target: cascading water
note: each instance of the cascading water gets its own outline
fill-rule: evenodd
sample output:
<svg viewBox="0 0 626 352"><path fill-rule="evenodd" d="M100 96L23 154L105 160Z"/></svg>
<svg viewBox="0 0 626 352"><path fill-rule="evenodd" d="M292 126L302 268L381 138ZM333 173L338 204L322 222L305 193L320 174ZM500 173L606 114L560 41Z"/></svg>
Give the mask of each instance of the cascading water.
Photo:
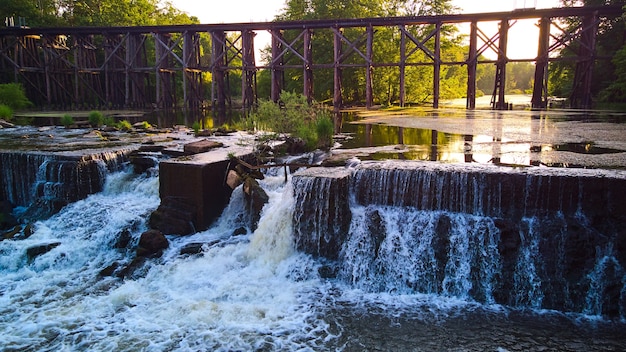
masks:
<svg viewBox="0 0 626 352"><path fill-rule="evenodd" d="M316 274L318 264L304 254L295 252L291 235L292 229L293 198L289 185L284 185L284 176L266 178L263 184L271 199L254 234L233 235L234 229L247 225L241 187L234 192L231 203L215 226L192 236L170 237L170 247L161 258L150 261L132 275L123 279L101 275L102 271L114 262L123 265L131 263L139 234L146 229L145 219L158 205L158 177L120 172L108 175L103 191L66 206L58 214L34 224L35 232L27 238L0 241L0 329L3 351L50 350L115 350L122 351L155 350L294 350L324 344L326 324L316 316L308 295L322 287ZM187 244L205 243L202 254L193 256L179 254ZM30 247L59 243L46 253L30 258L26 254ZM131 244L126 248L117 248L123 233L131 233Z"/></svg>
<svg viewBox="0 0 626 352"><path fill-rule="evenodd" d="M299 178L285 184L283 175L269 176L261 182L270 199L254 232L234 231L247 224L242 188L234 190L230 204L212 229L189 236L168 236L170 245L160 258L149 259L140 270L124 278L102 275L102 271L113 263L130 264L139 235L146 229L146 217L158 204L158 178L119 171L107 176L103 191L66 206L51 218L37 222L31 237L0 241L0 331L3 351L67 350L161 351L219 351L248 350L268 351L337 350L351 351L374 350L494 350L547 348L556 350L568 345L587 350L610 348L618 351L626 346L621 334L622 324L607 321L577 322L558 314L517 312L495 305L501 298L500 274L510 264L503 252L502 236L511 240L510 229L485 214L468 214L441 209L430 211L407 205L361 204L334 184L319 184L324 190L332 193L332 199L302 195L300 189L321 193L314 180ZM336 224L306 223L315 230L311 235L326 242L326 231L346 232L342 248L325 247L336 259L328 260L300 252L294 234L305 235L299 222L306 218L299 206L306 198L330 211ZM608 276L615 279L624 273L615 260L601 260L598 256L596 270L586 277L601 283ZM28 257L29 247L59 243L44 254ZM200 254L183 254L187 245L203 243ZM525 235L535 236L541 227L527 220ZM119 246L124 233L130 234L130 246ZM611 247L604 248L607 257L616 251ZM591 312L597 303L586 298ZM349 201L349 216L341 213ZM506 283L512 287L516 282L512 276ZM607 286L597 285L595 290L606 290Z"/></svg>
<svg viewBox="0 0 626 352"><path fill-rule="evenodd" d="M600 249L621 242L621 219L618 188L625 184L625 175L590 171L574 177L561 171L554 172L448 165L412 163L368 163L355 168L350 175L325 169L298 175L295 182L300 185L297 193L296 240L302 250L317 255L329 257L327 253L320 251L318 243L341 248L338 263L341 278L364 290L373 292L428 293L491 304L496 303L517 307L603 314L622 318L626 300L622 263L626 260L624 251L613 257ZM349 222L349 232L332 236L334 241L320 240L320 235L310 231L310 221L319 222L315 228L324 228L326 223ZM327 209L328 199L342 199L349 204L351 216L332 215L325 219L311 209ZM602 214L594 203L599 200L608 206ZM610 277L610 284L596 282L604 277ZM336 179L349 186L340 188ZM337 190L332 195L326 191L333 188ZM592 300L588 295L599 295Z"/></svg>
<svg viewBox="0 0 626 352"><path fill-rule="evenodd" d="M4 152L0 153L0 198L7 201L16 206L29 207L26 217L34 219L50 216L55 213L64 205L84 198L101 190L108 172L120 170L128 159L127 155L130 151L120 150L121 151L101 152L85 156L45 153Z"/></svg>

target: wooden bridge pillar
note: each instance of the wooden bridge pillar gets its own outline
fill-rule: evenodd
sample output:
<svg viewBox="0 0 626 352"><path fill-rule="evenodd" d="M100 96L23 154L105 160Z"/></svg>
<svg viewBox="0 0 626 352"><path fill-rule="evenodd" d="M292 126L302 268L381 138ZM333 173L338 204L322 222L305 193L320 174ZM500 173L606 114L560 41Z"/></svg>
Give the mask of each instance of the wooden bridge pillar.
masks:
<svg viewBox="0 0 626 352"><path fill-rule="evenodd" d="M169 53L172 41L170 33L154 33L155 43L155 103L159 109L173 109L175 106L176 97L175 80L175 73L173 69L173 58Z"/></svg>
<svg viewBox="0 0 626 352"><path fill-rule="evenodd" d="M508 61L507 54L508 37L509 23L509 19L503 19L500 23L499 33L498 56L496 64L496 71L494 91L492 97L492 108L498 110L505 110L509 107L505 100L506 70L506 65Z"/></svg>
<svg viewBox="0 0 626 352"><path fill-rule="evenodd" d="M596 35L598 25L597 16L597 11L583 17L582 28L579 47L572 92L570 96L570 104L572 108L590 109L592 106L592 76L595 59Z"/></svg>
<svg viewBox="0 0 626 352"><path fill-rule="evenodd" d="M478 60L477 45L477 38L478 26L477 21L472 21L470 25L470 35L469 50L467 62L468 77L467 84L467 89L466 108L474 111L476 104L476 84L477 64Z"/></svg>
<svg viewBox="0 0 626 352"><path fill-rule="evenodd" d="M97 62L97 46L95 45L93 35L76 35L74 38L73 48L74 52L74 61L73 66L75 74L75 94L75 105L91 109L106 103L102 90L101 75Z"/></svg>
<svg viewBox="0 0 626 352"><path fill-rule="evenodd" d="M441 32L441 22L437 22L436 25L434 37L435 39L434 47L433 68L433 108L439 108L440 90L440 80L441 62L441 58L440 54L441 50L440 40Z"/></svg>
<svg viewBox="0 0 626 352"><path fill-rule="evenodd" d="M406 50L406 37L407 37L405 25L400 25L400 50L399 73L399 103L400 107L404 107L406 102L405 103L406 95L406 77L405 79L406 71L406 57L407 59Z"/></svg>
<svg viewBox="0 0 626 352"><path fill-rule="evenodd" d="M549 45L551 21L550 17L543 17L539 23L538 51L536 60L533 90L533 94L531 102L532 109L543 109L547 108L547 86L548 74L549 52Z"/></svg>
<svg viewBox="0 0 626 352"><path fill-rule="evenodd" d="M333 57L333 68L334 72L333 77L334 77L333 92L333 107L335 112L335 116L339 116L337 114L341 108L343 104L342 95L342 72L341 65L342 45L340 33L340 28L335 28L333 39L334 56ZM337 123L334 124L337 126Z"/></svg>
<svg viewBox="0 0 626 352"><path fill-rule="evenodd" d="M185 31L183 34L183 56L182 60L183 81L184 107L185 110L198 110L202 108L203 95L202 80L202 72L200 66L200 36L197 32Z"/></svg>
<svg viewBox="0 0 626 352"><path fill-rule="evenodd" d="M312 69L313 62L312 47L311 43L313 30L307 29L304 31L303 44L303 53L304 59L303 63L304 69L303 77L304 93L303 93L306 98L308 103L311 104L313 100L313 67Z"/></svg>
<svg viewBox="0 0 626 352"><path fill-rule="evenodd" d="M217 108L217 112L221 116L225 113L226 107L226 69L227 63L226 58L225 45L226 39L224 31L211 31L212 43L212 76L214 89L212 89L214 96L212 97L213 103Z"/></svg>
<svg viewBox="0 0 626 352"><path fill-rule="evenodd" d="M242 108L244 111L248 111L256 105L256 71L254 49L254 39L255 33L251 30L243 30L242 33Z"/></svg>
<svg viewBox="0 0 626 352"><path fill-rule="evenodd" d="M366 30L367 31L366 52L366 108L372 108L373 106L373 50L373 41L374 31L372 26L368 26Z"/></svg>
<svg viewBox="0 0 626 352"><path fill-rule="evenodd" d="M271 76L271 101L278 102L280 98L280 93L282 92L284 85L284 61L282 53L283 51L283 31L272 29L271 32L272 37L271 42L271 46L272 60L270 64Z"/></svg>

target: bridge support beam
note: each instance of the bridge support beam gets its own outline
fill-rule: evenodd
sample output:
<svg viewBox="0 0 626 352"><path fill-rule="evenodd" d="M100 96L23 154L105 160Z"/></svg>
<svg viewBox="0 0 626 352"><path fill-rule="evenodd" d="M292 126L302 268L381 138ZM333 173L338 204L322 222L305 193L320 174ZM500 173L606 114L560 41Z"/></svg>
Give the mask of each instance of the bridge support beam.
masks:
<svg viewBox="0 0 626 352"><path fill-rule="evenodd" d="M282 30L271 30L272 39L271 40L271 48L272 60L270 64L271 78L271 100L275 102L279 101L281 91L283 90L284 84L284 61L282 53L283 51L283 45L284 39Z"/></svg>
<svg viewBox="0 0 626 352"><path fill-rule="evenodd" d="M549 39L551 22L550 18L545 17L540 20L539 27L540 29L539 33L538 50L536 61L533 90L533 94L531 102L532 109L543 109L547 108L547 86L548 74L549 52Z"/></svg>
<svg viewBox="0 0 626 352"><path fill-rule="evenodd" d="M224 116L226 109L226 70L227 62L225 49L226 37L224 31L211 31L212 45L212 78L213 82L212 97L214 109L214 113L216 113L220 116Z"/></svg>
<svg viewBox="0 0 626 352"><path fill-rule="evenodd" d="M592 77L595 60L596 34L598 25L597 16L597 11L583 17L582 28L579 47L572 92L570 96L570 104L571 108L588 109L592 108Z"/></svg>
<svg viewBox="0 0 626 352"><path fill-rule="evenodd" d="M477 48L477 39L478 25L476 21L472 21L470 25L470 35L469 50L467 64L468 75L467 86L466 109L474 110L476 106L476 78L478 57Z"/></svg>
<svg viewBox="0 0 626 352"><path fill-rule="evenodd" d="M256 71L254 49L254 39L255 33L251 30L244 30L242 33L242 110L246 112L250 111L256 104Z"/></svg>
<svg viewBox="0 0 626 352"><path fill-rule="evenodd" d="M507 54L508 37L509 23L509 19L503 19L500 23L499 33L498 56L496 64L496 72L494 89L492 97L492 108L498 110L508 110L508 105L505 100L506 80L506 65L508 61Z"/></svg>

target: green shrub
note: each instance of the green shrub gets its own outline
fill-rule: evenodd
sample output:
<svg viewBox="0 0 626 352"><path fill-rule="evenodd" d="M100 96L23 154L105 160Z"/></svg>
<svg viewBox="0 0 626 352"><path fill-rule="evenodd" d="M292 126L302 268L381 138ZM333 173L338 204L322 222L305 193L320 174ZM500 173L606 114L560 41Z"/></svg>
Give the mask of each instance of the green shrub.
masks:
<svg viewBox="0 0 626 352"><path fill-rule="evenodd" d="M314 128L311 127L311 125L301 125L295 132L295 136L301 138L305 143L307 150L314 150L318 145L318 137L316 133Z"/></svg>
<svg viewBox="0 0 626 352"><path fill-rule="evenodd" d="M110 126L112 127L116 125L116 122L114 117L110 116L106 116L103 121L103 125Z"/></svg>
<svg viewBox="0 0 626 352"><path fill-rule="evenodd" d="M192 125L192 128L195 134L198 134L200 130L200 125L199 121L195 121Z"/></svg>
<svg viewBox="0 0 626 352"><path fill-rule="evenodd" d="M141 128L144 129L148 129L152 128L152 125L148 122L146 121L142 121L141 124Z"/></svg>
<svg viewBox="0 0 626 352"><path fill-rule="evenodd" d="M32 103L28 99L21 85L16 83L8 83L6 84L0 84L0 104L6 105L10 107L14 110L18 110L26 108L32 106Z"/></svg>
<svg viewBox="0 0 626 352"><path fill-rule="evenodd" d="M66 114L61 117L61 124L67 128L68 128L75 123L74 119L71 115L67 114Z"/></svg>
<svg viewBox="0 0 626 352"><path fill-rule="evenodd" d="M334 132L334 124L332 118L327 114L320 114L320 115L315 122L315 130L317 134L318 140L318 147L327 148L332 146L332 140Z"/></svg>
<svg viewBox="0 0 626 352"><path fill-rule="evenodd" d="M333 121L329 112L325 107L320 104L308 104L305 97L296 93L282 92L280 96L280 103L277 104L271 101L261 101L256 111L252 114L250 119L255 128L278 133L287 133L302 138L306 143L308 149L312 150L319 147L326 148L331 146L334 129Z"/></svg>
<svg viewBox="0 0 626 352"><path fill-rule="evenodd" d="M117 128L123 131L130 131L132 128L132 126L130 122L126 120L121 120L123 121L119 121L116 125Z"/></svg>
<svg viewBox="0 0 626 352"><path fill-rule="evenodd" d="M0 118L7 120L11 120L13 116L13 109L9 106L4 104L0 104Z"/></svg>
<svg viewBox="0 0 626 352"><path fill-rule="evenodd" d="M94 127L99 127L103 125L104 123L104 115L99 111L91 111L88 116L88 120L91 126Z"/></svg>

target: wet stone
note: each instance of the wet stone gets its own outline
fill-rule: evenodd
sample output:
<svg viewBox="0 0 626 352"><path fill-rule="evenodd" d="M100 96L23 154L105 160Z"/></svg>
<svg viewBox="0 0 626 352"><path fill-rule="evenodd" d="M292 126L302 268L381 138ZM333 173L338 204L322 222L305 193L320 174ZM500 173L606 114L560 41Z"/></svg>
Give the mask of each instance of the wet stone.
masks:
<svg viewBox="0 0 626 352"><path fill-rule="evenodd" d="M195 154L207 152L213 149L218 148L223 146L223 144L219 142L212 141L206 140L203 140L186 144L183 147L185 154Z"/></svg>
<svg viewBox="0 0 626 352"><path fill-rule="evenodd" d="M27 248L26 252L27 258L28 256L29 261L31 261L40 256L48 252L57 247L62 243L58 242L54 242L52 243L38 245Z"/></svg>

